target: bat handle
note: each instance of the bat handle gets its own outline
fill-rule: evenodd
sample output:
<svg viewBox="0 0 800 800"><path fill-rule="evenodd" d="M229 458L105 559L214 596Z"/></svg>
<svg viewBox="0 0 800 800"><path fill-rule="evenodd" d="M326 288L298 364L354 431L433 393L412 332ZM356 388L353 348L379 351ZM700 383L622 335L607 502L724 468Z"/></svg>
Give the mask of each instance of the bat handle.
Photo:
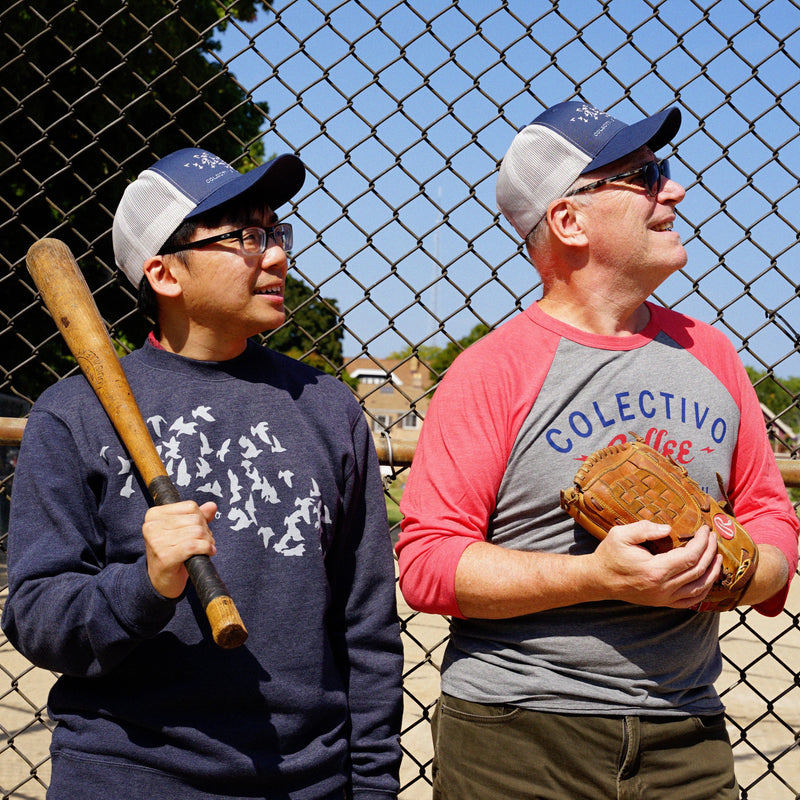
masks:
<svg viewBox="0 0 800 800"><path fill-rule="evenodd" d="M185 563L186 568L210 624L214 640L221 648L230 649L240 646L247 638L247 631L225 585L209 557L204 555L190 556ZM181 498L172 481L165 475L158 475L152 479L148 485L148 489L154 501L158 505L180 502Z"/></svg>

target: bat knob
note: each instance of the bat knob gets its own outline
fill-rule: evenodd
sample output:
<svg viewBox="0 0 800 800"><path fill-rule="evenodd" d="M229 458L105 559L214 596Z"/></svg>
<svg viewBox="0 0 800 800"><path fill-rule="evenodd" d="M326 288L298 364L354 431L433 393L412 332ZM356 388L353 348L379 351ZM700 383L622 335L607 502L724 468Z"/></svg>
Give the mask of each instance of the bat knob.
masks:
<svg viewBox="0 0 800 800"><path fill-rule="evenodd" d="M248 633L231 598L227 596L218 596L207 605L205 611L211 627L215 643L224 649L233 649L243 644L248 637Z"/></svg>

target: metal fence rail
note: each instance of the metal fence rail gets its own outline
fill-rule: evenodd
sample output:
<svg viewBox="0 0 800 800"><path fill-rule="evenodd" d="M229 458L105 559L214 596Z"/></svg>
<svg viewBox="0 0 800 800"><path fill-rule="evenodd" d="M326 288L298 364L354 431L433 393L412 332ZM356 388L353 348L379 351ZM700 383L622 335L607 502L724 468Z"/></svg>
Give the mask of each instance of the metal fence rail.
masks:
<svg viewBox="0 0 800 800"><path fill-rule="evenodd" d="M241 167L279 152L299 152L310 173L290 215L295 227L293 275L299 279L292 317L269 343L344 376L356 359L417 358L438 377L435 354L466 339L477 325L494 326L536 299L537 281L514 236L495 210L494 184L497 167L515 130L554 102L582 97L626 120L676 104L684 114L673 171L688 193L678 212L689 264L660 288L656 300L719 326L734 342L757 383L770 391L770 432L786 458L796 457L800 420L800 289L796 264L800 225L800 6L795 0L631 0L620 4L593 0L429 0L348 0L344 2L221 0L11 0L0 14L0 417L22 417L43 388L74 370L24 268L24 253L36 239L51 235L65 240L79 261L121 353L139 344L148 326L135 312L131 289L116 274L110 247L111 218L125 183L167 151L198 143ZM721 680L743 799L800 798L800 596L794 588L786 611L770 621L748 611L725 614L722 638L725 666ZM0 797L43 798L49 774L46 694L54 675L32 668L2 640L0 647ZM438 666L447 636L446 621L411 612L400 599L406 650L403 800L430 796L429 714L438 690ZM5 548L7 502L13 478L14 447L0 447L0 547ZM396 506L409 460L384 452L388 503ZM428 387L397 389L409 407L423 416ZM382 416L383 444L397 440L403 419ZM360 397L369 411L376 384Z"/></svg>

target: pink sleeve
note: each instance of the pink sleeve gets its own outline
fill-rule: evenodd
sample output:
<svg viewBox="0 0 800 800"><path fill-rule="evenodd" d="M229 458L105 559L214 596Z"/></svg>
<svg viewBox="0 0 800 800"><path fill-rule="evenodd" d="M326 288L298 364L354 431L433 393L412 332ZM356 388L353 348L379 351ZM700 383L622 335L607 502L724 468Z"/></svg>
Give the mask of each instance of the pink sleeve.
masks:
<svg viewBox="0 0 800 800"><path fill-rule="evenodd" d="M555 343L550 341L550 359L544 350L548 343L541 343L534 355L520 352L517 359L508 360L509 335L517 351L535 347L524 343L532 338L528 330L523 337L516 333L521 325L530 325L523 314L470 347L453 363L435 393L427 413L400 507L404 517L396 550L399 562L401 591L409 605L417 610L461 617L455 593L455 572L462 554L469 545L485 539L497 493L515 437L531 407L551 361ZM516 368L517 364L526 364L525 383Z"/></svg>
<svg viewBox="0 0 800 800"><path fill-rule="evenodd" d="M745 528L757 544L772 544L782 551L789 565L789 580L784 588L768 600L754 607L765 616L775 616L783 609L791 581L795 574L798 562L798 518L790 501L773 453L770 446L762 411L755 391L733 345L722 333L706 325L693 326L689 341L679 341L685 337L675 336L676 340L690 351L723 383L737 403L741 412L740 423L727 491L737 519Z"/></svg>

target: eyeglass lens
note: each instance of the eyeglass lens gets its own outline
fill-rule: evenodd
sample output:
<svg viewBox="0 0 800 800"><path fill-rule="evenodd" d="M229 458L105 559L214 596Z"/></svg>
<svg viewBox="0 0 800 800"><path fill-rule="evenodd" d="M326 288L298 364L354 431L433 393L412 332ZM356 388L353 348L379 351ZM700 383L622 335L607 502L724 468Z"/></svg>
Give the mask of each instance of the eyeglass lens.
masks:
<svg viewBox="0 0 800 800"><path fill-rule="evenodd" d="M658 194L661 186L661 177L663 176L664 180L670 180L670 169L668 159L658 162L648 162L644 167L644 178L646 187L649 194L654 197Z"/></svg>
<svg viewBox="0 0 800 800"><path fill-rule="evenodd" d="M286 251L291 250L293 242L292 227L289 223L280 223L274 226L264 229L257 227L244 228L241 233L241 241L244 252L251 254L262 254L269 246L276 245Z"/></svg>

